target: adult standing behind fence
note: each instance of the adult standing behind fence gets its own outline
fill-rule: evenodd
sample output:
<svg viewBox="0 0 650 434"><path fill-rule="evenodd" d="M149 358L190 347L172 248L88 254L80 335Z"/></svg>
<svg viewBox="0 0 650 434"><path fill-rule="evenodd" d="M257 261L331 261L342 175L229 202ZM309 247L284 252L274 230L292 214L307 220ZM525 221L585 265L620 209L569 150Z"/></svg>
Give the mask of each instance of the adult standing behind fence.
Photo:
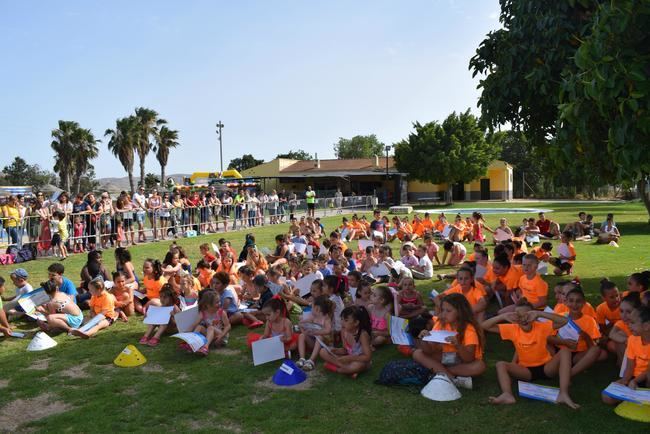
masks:
<svg viewBox="0 0 650 434"><path fill-rule="evenodd" d="M19 240L19 233L18 229L21 223L19 206L17 196L9 195L6 205L2 207L2 215L4 222L4 226L9 236L11 244L16 245L20 249Z"/></svg>
<svg viewBox="0 0 650 434"><path fill-rule="evenodd" d="M137 191L133 196L132 200L136 210L135 217L138 227L138 242L146 242L146 236L144 231L144 227L147 208L144 186L140 186Z"/></svg>
<svg viewBox="0 0 650 434"><path fill-rule="evenodd" d="M307 190L305 194L307 206L307 212L308 216L315 217L315 205L316 195L315 191L313 191L311 186L307 186Z"/></svg>

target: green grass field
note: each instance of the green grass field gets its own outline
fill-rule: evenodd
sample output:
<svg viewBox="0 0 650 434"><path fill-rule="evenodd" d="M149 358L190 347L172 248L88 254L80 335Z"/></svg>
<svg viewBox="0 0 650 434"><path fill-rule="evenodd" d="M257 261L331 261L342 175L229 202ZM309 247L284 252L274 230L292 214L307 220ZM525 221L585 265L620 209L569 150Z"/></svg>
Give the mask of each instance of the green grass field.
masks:
<svg viewBox="0 0 650 434"><path fill-rule="evenodd" d="M149 362L138 368L118 368L111 362L127 344L136 344L145 328L138 316L125 323L120 322L86 342L62 334L54 338L60 345L47 351L32 353L25 350L30 339L0 339L0 430L91 432L106 431L309 432L421 432L425 430L447 432L648 432L649 426L620 418L600 400L600 392L618 373L613 360L597 365L573 380L571 392L574 400L583 406L576 412L560 406L522 399L514 406L494 407L487 403L487 396L498 393L494 363L512 358L512 347L491 335L488 339L486 358L489 368L483 377L475 380L474 391L463 391L462 399L449 403L436 403L419 396L419 389L378 387L374 382L385 362L403 358L392 345L375 351L372 369L355 380L324 371L320 363L306 383L295 389L278 389L269 381L281 362L255 367L245 341L247 330L240 325L233 331L228 348L214 351L205 359L176 351L177 339L164 338L158 348L139 347ZM623 236L619 248L576 242L577 260L574 274L581 278L589 300L594 306L599 303L598 282L604 275L615 281L624 290L627 275L650 267L650 251L647 247L650 233L645 208L639 203L588 203L500 204L476 204L480 207L542 207L556 210L548 217L563 224L574 220L579 209L594 214L596 222L601 222L607 212L613 212ZM156 243L131 248L137 269L147 257L163 258L168 243ZM217 241L223 234L178 240L187 250L194 264L199 259L198 244L207 241ZM50 260L39 260L24 264L34 285L46 278ZM273 236L287 230L287 224L255 229L259 246L273 246ZM76 255L65 262L67 276L77 282L86 255ZM225 234L238 252L243 242L244 232ZM437 282L418 282L418 288L424 293L444 285ZM109 271L115 267L111 251L105 251L104 260ZM333 229L341 217L324 218L327 231ZM518 225L524 215L512 214L507 216L512 226ZM499 216L487 215L487 224L495 227ZM7 278L12 267L0 267L0 275ZM17 329L34 329L32 324L18 323ZM546 276L551 289L557 278Z"/></svg>

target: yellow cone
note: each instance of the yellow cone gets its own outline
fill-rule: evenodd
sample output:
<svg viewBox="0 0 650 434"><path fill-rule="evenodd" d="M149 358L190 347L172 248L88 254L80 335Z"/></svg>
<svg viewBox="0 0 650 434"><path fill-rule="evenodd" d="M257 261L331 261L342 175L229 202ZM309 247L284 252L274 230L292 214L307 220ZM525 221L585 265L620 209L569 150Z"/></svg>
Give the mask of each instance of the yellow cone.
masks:
<svg viewBox="0 0 650 434"><path fill-rule="evenodd" d="M133 345L128 345L117 357L114 361L114 364L121 367L136 367L142 365L146 363L146 359L142 353Z"/></svg>
<svg viewBox="0 0 650 434"><path fill-rule="evenodd" d="M619 416L636 421L650 423L650 405L646 404L638 404L630 402L624 401L616 407L615 412Z"/></svg>

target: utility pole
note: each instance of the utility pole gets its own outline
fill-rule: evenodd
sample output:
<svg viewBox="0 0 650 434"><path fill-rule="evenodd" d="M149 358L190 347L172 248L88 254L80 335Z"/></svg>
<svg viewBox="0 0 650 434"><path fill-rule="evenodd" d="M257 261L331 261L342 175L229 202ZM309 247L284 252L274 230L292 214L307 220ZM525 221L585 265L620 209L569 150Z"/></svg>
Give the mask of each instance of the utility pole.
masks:
<svg viewBox="0 0 650 434"><path fill-rule="evenodd" d="M223 172L223 159L222 138L222 129L224 125L220 120L215 126L219 129L215 132L217 132L219 141L220 153L220 170L222 174Z"/></svg>

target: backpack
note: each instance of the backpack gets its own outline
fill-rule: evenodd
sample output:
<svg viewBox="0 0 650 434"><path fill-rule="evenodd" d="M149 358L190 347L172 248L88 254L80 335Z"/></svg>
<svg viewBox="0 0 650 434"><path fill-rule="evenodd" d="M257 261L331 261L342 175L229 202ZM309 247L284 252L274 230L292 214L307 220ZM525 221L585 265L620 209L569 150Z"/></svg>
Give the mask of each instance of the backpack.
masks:
<svg viewBox="0 0 650 434"><path fill-rule="evenodd" d="M10 254L0 254L0 265L9 265L14 263L14 257Z"/></svg>
<svg viewBox="0 0 650 434"><path fill-rule="evenodd" d="M380 373L379 377L374 383L388 386L400 385L407 386L425 386L432 376L432 372L428 369L412 360L398 360L389 362L384 366Z"/></svg>
<svg viewBox="0 0 650 434"><path fill-rule="evenodd" d="M17 252L15 256L15 263L20 263L30 261L36 259L36 254L35 249L37 248L33 245L25 245L19 250Z"/></svg>

